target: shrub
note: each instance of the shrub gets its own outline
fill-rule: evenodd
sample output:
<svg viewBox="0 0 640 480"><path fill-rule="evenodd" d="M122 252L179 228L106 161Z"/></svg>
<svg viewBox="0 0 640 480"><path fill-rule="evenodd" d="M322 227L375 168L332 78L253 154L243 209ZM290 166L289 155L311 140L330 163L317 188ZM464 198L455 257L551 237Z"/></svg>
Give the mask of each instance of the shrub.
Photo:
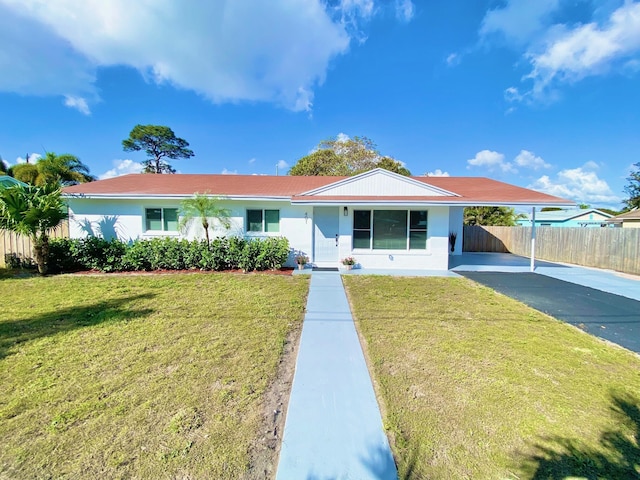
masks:
<svg viewBox="0 0 640 480"><path fill-rule="evenodd" d="M48 260L49 272L53 273L72 272L82 270L85 268L78 260L77 254L78 250L79 239L56 238L50 240L49 247L49 256Z"/></svg>
<svg viewBox="0 0 640 480"><path fill-rule="evenodd" d="M202 269L203 257L205 253L206 247L206 241L204 240L201 241L195 240L187 243L184 247L183 255L185 265L187 269Z"/></svg>
<svg viewBox="0 0 640 480"><path fill-rule="evenodd" d="M152 255L151 264L151 268L155 270L159 269L178 270L185 270L184 253L185 248L188 241L165 237L161 237L150 240Z"/></svg>
<svg viewBox="0 0 640 480"><path fill-rule="evenodd" d="M271 237L264 240L262 247L264 252L263 257L265 268L270 269L279 269L285 264L288 258L290 249L288 240L283 237Z"/></svg>
<svg viewBox="0 0 640 480"><path fill-rule="evenodd" d="M241 263L244 252L248 241L241 237L230 237L228 240L228 249L226 261L227 265L229 269L234 269L241 268Z"/></svg>
<svg viewBox="0 0 640 480"><path fill-rule="evenodd" d="M51 272L65 272L92 269L108 272L124 270L129 271L148 271L161 269L176 270L188 269L221 270L241 268L246 271L273 269L280 268L287 260L289 253L289 243L285 238L277 237L247 240L241 237L217 237L209 244L205 241L194 240L190 241L167 237L140 240L136 240L129 244L116 240L106 240L95 236L81 239L52 239L50 248L49 263ZM16 259L9 259L15 263L20 261Z"/></svg>
<svg viewBox="0 0 640 480"><path fill-rule="evenodd" d="M262 239L253 239L247 242L243 250L239 266L245 271L275 269L280 268L287 260L289 253L289 243L287 239L282 237L269 237Z"/></svg>
<svg viewBox="0 0 640 480"><path fill-rule="evenodd" d="M118 240L107 240L97 237L88 237L81 239L51 239L49 249L49 269L53 272L69 272L81 270L98 270L106 272L118 271L122 269L122 258L127 247L124 243Z"/></svg>
<svg viewBox="0 0 640 480"><path fill-rule="evenodd" d="M152 270L151 261L152 255L149 241L145 240L136 240L131 244L129 245L124 255L122 265L124 270L131 271L147 271Z"/></svg>

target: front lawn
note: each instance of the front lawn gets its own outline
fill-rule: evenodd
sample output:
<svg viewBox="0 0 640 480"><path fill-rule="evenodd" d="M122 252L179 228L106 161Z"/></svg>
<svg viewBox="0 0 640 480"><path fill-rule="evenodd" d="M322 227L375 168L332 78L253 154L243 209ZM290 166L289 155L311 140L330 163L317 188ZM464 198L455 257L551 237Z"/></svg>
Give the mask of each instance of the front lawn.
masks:
<svg viewBox="0 0 640 480"><path fill-rule="evenodd" d="M640 478L640 359L635 354L604 342L466 279L347 276L344 280L383 408L383 416L398 464L401 479L562 479L567 477L604 478Z"/></svg>
<svg viewBox="0 0 640 480"><path fill-rule="evenodd" d="M250 471L250 451L266 432L259 431L265 392L274 379L288 334L301 326L309 278L298 276L210 274L176 274L172 275L75 276L0 279L3 300L0 315L0 478L209 478L214 479L261 478L263 472Z"/></svg>

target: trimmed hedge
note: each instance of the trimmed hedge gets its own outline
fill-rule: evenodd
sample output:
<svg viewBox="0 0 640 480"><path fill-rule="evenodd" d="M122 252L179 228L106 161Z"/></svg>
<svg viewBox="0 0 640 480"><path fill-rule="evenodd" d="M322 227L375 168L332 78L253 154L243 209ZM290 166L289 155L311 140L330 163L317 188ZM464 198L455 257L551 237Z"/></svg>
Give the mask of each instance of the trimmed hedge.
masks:
<svg viewBox="0 0 640 480"><path fill-rule="evenodd" d="M192 241L163 237L146 240L136 240L130 243L126 243L119 240L106 240L95 236L81 239L50 239L49 268L51 273L69 272L87 270L98 270L104 272L127 271L180 270L217 270L242 269L246 271L274 269L279 269L287 260L290 251L288 239L280 237L247 240L240 237L220 237L213 239L209 245L203 240Z"/></svg>

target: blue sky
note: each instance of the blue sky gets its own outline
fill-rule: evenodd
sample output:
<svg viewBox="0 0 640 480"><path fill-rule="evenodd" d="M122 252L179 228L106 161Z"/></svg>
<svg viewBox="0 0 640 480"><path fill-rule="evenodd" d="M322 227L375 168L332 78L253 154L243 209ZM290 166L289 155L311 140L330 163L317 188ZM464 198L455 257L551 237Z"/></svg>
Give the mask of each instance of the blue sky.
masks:
<svg viewBox="0 0 640 480"><path fill-rule="evenodd" d="M24 161L26 154L42 154L46 151L76 154L98 178L136 171L145 154L122 151L121 143L136 123L167 125L188 142L197 156L171 163L181 173L276 174L282 174L324 138L341 135L371 137L382 153L404 162L414 175L485 176L601 207L619 208L629 170L640 157L640 2L620 0L328 0L137 0L0 0L0 155L9 165Z"/></svg>

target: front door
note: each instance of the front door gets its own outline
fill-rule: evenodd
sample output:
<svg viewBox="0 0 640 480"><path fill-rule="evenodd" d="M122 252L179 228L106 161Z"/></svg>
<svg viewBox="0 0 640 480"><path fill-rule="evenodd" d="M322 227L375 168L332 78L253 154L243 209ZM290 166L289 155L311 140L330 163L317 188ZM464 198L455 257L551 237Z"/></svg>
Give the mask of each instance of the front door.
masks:
<svg viewBox="0 0 640 480"><path fill-rule="evenodd" d="M317 265L322 264L330 264L334 267L337 263L339 258L338 240L339 224L339 211L338 207L314 207L314 261Z"/></svg>

